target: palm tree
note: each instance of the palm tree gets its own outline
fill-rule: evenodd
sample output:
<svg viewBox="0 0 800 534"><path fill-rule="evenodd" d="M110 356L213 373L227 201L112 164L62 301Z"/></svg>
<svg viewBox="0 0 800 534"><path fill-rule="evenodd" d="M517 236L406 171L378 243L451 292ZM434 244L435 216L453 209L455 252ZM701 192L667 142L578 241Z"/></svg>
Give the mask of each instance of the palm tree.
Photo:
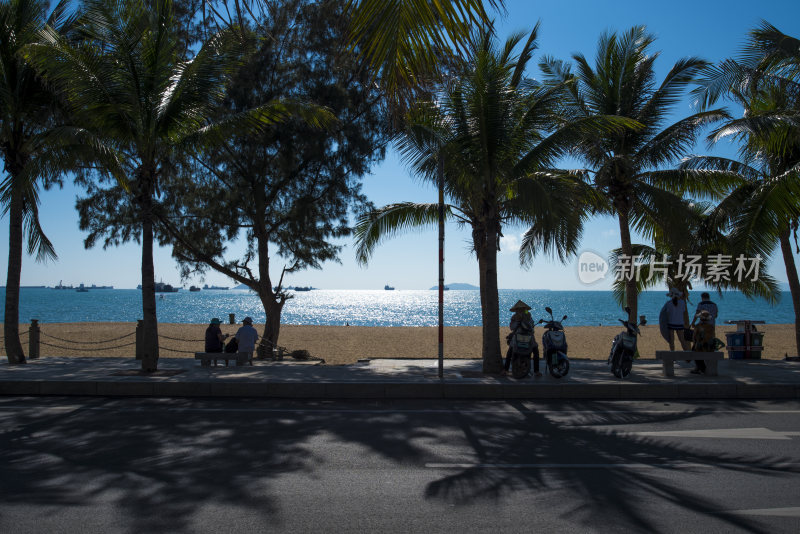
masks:
<svg viewBox="0 0 800 534"><path fill-rule="evenodd" d="M594 69L583 55L575 54L577 84L569 86L569 98L565 105L569 117L588 117L604 115L615 115L635 120L641 127L610 131L604 136L587 137L577 145L576 151L592 170L595 189L607 200L602 210L618 218L622 253L630 259L635 255L631 235L631 226L650 239L658 226L679 225L685 214L681 198L684 193L713 197L724 194L731 183L711 174L692 169L667 170L692 147L702 126L728 116L720 110L705 111L691 115L670 125L666 122L686 87L697 73L707 65L705 61L692 57L677 61L661 83L657 85L654 64L659 54L649 52L655 38L642 26L636 26L622 34L605 33L600 37ZM571 65L547 58L541 65L543 72L553 81L565 81L572 78ZM629 279L625 286L625 301L630 310L629 319L634 320L638 313L636 279Z"/></svg>
<svg viewBox="0 0 800 534"><path fill-rule="evenodd" d="M10 364L25 363L25 356L19 337L19 296L23 243L23 235L27 234L28 254L35 253L38 261L57 258L54 249L40 225L38 216L39 188L58 178L57 173L43 165L38 160L48 148L48 132L54 125L58 100L20 53L25 46L37 40L39 32L46 24L63 31L71 21L65 14L66 0L58 4L48 16L47 11L49 2L42 0L5 0L0 3L0 144L6 177L0 184L0 200L9 216L9 252L5 302L4 337L8 359Z"/></svg>
<svg viewBox="0 0 800 534"><path fill-rule="evenodd" d="M90 231L86 246L91 246L99 236L106 234L106 245L133 239L142 243L142 285L143 331L142 370L149 372L156 370L159 357L153 255L153 241L160 210L159 197L162 185L173 178L179 153L221 141L232 131L273 121L286 115L288 107L277 102L211 123L224 95L224 89L241 56L237 36L232 30L224 30L210 37L191 59L186 58L170 0L88 0L81 23L82 41L73 43L50 31L42 33L43 43L29 47L28 56L43 76L68 97L76 127L72 134L92 147L99 183L111 182L105 190L99 185L90 184L90 203L96 204L93 213L100 219L90 220L82 216L82 229Z"/></svg>
<svg viewBox="0 0 800 534"><path fill-rule="evenodd" d="M397 141L402 156L419 178L436 183L439 162L444 166L445 191L448 201L445 207L446 219L469 226L472 232L472 245L479 267L483 338L483 372L496 373L502 369L499 335L499 306L496 263L503 224L523 223L530 226L521 254L521 259L530 259L539 249L564 259L575 251L587 211L583 202L589 189L577 174L553 168L553 164L579 138L603 121L592 118L560 126L548 136L544 133L557 123L556 109L564 87L540 85L522 75L535 47L537 24L517 56L513 52L525 35L511 36L499 50L495 47L490 31L485 28L475 36L461 76L445 84L437 100L420 101L408 114L406 127ZM357 256L360 263L366 263L377 244L383 239L407 228L437 224L438 204L397 203L380 208L359 218L356 230Z"/></svg>
<svg viewBox="0 0 800 534"><path fill-rule="evenodd" d="M722 158L696 158L686 163L699 168L731 169L739 173L748 181L737 189L733 206L733 234L740 243L766 257L772 253L776 244L780 244L795 313L796 346L800 354L800 281L794 259L791 240L796 233L800 216L800 130L800 40L785 35L766 22L750 33L750 38L740 61L729 59L708 70L696 93L704 106L710 106L723 95L744 107L744 117L729 121L711 134L711 142L730 136L740 142L741 161L733 161Z"/></svg>

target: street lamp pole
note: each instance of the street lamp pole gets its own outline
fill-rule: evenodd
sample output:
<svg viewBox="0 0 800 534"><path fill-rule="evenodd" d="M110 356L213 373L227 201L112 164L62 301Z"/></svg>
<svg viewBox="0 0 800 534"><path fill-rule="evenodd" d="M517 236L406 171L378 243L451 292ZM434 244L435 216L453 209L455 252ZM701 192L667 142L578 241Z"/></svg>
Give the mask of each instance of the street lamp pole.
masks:
<svg viewBox="0 0 800 534"><path fill-rule="evenodd" d="M444 285L444 184L444 164L442 150L439 151L438 172L438 184L439 204L438 208L439 238L439 280L438 303L438 378L443 379L443 326L444 322L443 315Z"/></svg>

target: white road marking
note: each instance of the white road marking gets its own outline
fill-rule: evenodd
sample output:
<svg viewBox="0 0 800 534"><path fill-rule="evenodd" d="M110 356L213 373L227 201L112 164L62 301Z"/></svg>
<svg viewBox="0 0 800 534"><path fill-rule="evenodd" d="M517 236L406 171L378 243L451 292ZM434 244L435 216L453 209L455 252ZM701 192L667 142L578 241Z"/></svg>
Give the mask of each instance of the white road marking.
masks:
<svg viewBox="0 0 800 534"><path fill-rule="evenodd" d="M735 463L726 462L714 463L679 462L664 462L660 463L607 463L593 464L559 463L508 464L502 463L426 463L424 467L432 469L700 469L731 468L740 469L744 467L756 468L763 467L757 464ZM796 468L800 466L800 462L781 462L768 466L772 469L783 469Z"/></svg>
<svg viewBox="0 0 800 534"><path fill-rule="evenodd" d="M426 463L424 467L434 469L621 469L652 469L675 468L699 468L712 467L711 465L695 463L679 462L673 463L654 464L636 463L581 464L569 463L566 464L554 463L520 464L486 463Z"/></svg>
<svg viewBox="0 0 800 534"><path fill-rule="evenodd" d="M800 432L786 431L775 431L762 427L760 428L739 428L717 429L689 430L653 431L628 432L627 434L639 436L656 437L710 438L713 439L748 439L771 440L789 440L793 437L800 437Z"/></svg>
<svg viewBox="0 0 800 534"><path fill-rule="evenodd" d="M773 516L774 517L800 517L800 507L787 507L785 508L777 508L755 509L738 510L724 511L728 514L743 515Z"/></svg>

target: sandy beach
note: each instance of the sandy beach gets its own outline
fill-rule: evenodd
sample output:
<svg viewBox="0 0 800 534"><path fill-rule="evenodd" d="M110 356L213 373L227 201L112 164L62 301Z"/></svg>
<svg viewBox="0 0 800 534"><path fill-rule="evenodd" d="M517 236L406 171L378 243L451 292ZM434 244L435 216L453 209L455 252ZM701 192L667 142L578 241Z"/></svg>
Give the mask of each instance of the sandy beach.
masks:
<svg viewBox="0 0 800 534"><path fill-rule="evenodd" d="M361 358L436 358L438 353L438 328L429 327L292 326L287 325L281 328L280 345L290 350L306 349L313 357L322 358L328 364L338 365L354 363ZM135 323L49 323L40 325L41 356L111 357L134 357ZM606 359L614 335L621 331L621 327L605 326L583 326L566 328L570 358ZM203 351L205 324L183 324L165 323L159 325L161 357L176 358L181 357L192 358L194 351ZM446 327L444 331L444 358L481 358L481 327ZM783 359L785 354L795 355L794 324L775 324L758 326L759 330L765 333L763 359ZM653 358L655 350L667 350L667 344L660 336L657 326L649 325L642 328L639 348L642 358ZM725 341L724 332L735 331L732 325L718 325L716 336ZM21 338L27 354L29 324L21 324L20 331L26 333ZM223 333L235 333L239 325L221 325ZM543 330L537 327L536 338L540 341ZM263 325L254 325L259 332L263 332ZM506 347L504 337L500 342L504 352ZM501 335L505 336L507 329L501 327Z"/></svg>

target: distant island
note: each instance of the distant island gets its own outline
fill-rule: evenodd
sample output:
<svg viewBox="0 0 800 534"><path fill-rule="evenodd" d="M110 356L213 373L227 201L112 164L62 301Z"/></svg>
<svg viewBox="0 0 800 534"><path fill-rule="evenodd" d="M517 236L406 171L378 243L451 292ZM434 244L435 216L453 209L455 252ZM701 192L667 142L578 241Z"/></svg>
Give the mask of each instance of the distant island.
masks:
<svg viewBox="0 0 800 534"><path fill-rule="evenodd" d="M445 285L446 288L450 290L479 290L479 287L466 283L450 283ZM437 285L430 288L432 290L438 290L439 286Z"/></svg>

